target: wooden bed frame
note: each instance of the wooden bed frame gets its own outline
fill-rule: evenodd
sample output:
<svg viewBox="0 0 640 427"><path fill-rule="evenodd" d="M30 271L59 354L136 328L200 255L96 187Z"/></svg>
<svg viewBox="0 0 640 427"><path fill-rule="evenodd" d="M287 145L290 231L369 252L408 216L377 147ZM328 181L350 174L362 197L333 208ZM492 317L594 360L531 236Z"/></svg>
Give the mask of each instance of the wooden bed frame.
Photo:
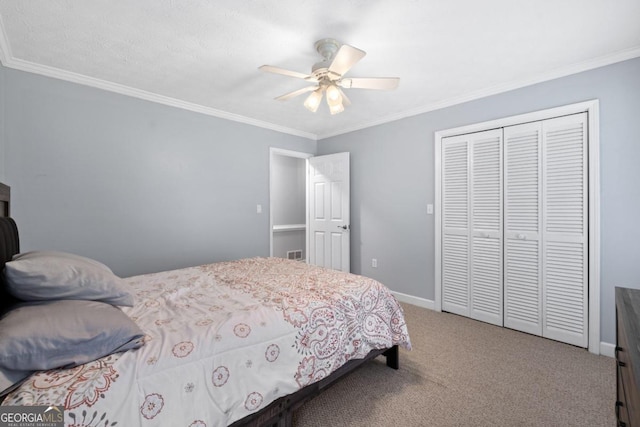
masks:
<svg viewBox="0 0 640 427"><path fill-rule="evenodd" d="M18 233L16 223L9 217L10 211L10 188L4 184L0 183L0 316L18 301L7 292L4 283L4 267L6 262L11 260L13 255L20 252Z"/></svg>
<svg viewBox="0 0 640 427"><path fill-rule="evenodd" d="M0 217L10 217L10 187L4 184L0 183Z"/></svg>
<svg viewBox="0 0 640 427"><path fill-rule="evenodd" d="M326 389L338 380L373 358L382 355L386 357L386 363L390 368L399 369L399 350L397 345L390 348L373 350L363 359L351 360L328 376L320 381L309 385L292 394L279 398L261 410L235 422L230 426L237 427L292 427L293 412L303 404ZM18 229L14 220L9 217L10 211L10 187L0 183L0 302L0 315L9 310L18 301L7 293L4 283L4 269L5 263L11 260L14 254L20 253ZM0 396L0 402L4 399Z"/></svg>
<svg viewBox="0 0 640 427"><path fill-rule="evenodd" d="M388 366L394 369L399 369L399 353L398 346L396 345L388 349L373 350L363 359L351 360L324 379L309 385L290 395L279 398L260 411L250 415L232 424L231 427L292 427L293 412L303 404L323 391L338 380L354 370L364 363L380 355L386 356L386 362Z"/></svg>

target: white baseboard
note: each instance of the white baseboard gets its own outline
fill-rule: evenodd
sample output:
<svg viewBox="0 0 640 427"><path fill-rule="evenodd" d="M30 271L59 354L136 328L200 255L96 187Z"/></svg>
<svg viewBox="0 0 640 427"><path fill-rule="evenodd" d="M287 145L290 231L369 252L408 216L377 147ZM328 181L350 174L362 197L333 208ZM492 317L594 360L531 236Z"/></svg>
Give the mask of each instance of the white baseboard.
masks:
<svg viewBox="0 0 640 427"><path fill-rule="evenodd" d="M398 292L392 291L392 293L398 301L408 303L414 305L432 310L435 310L435 303L433 300L429 300L424 298L416 297L411 295L405 294Z"/></svg>
<svg viewBox="0 0 640 427"><path fill-rule="evenodd" d="M605 356L614 357L615 357L615 344L608 343L604 342L600 342L600 354Z"/></svg>

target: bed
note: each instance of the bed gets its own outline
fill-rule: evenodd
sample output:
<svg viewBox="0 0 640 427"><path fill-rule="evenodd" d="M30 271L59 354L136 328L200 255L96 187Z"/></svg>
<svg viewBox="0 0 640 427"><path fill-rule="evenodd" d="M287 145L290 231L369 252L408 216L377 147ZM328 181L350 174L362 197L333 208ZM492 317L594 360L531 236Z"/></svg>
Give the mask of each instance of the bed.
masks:
<svg viewBox="0 0 640 427"><path fill-rule="evenodd" d="M2 405L56 405L64 407L65 426L169 426L211 427L220 425L247 426L290 426L295 409L362 364L380 355L385 356L387 365L397 370L399 366L398 346L410 349L410 341L401 307L386 287L371 279L279 258L253 258L205 265L120 279L133 297L134 305L115 308L117 302L67 300L23 303L8 292L9 268L21 259L17 226L11 218L3 217L0 221L0 267L4 271L1 292L3 316L0 324L23 310L40 310L42 305L64 304L60 310L75 313L75 304L84 304L91 314L87 320L101 317L98 308L113 310L134 323L125 343L114 344L116 350L90 361L91 356L59 362L65 368L32 370L4 396ZM8 200L8 187L0 188ZM11 359L0 353L0 362Z"/></svg>

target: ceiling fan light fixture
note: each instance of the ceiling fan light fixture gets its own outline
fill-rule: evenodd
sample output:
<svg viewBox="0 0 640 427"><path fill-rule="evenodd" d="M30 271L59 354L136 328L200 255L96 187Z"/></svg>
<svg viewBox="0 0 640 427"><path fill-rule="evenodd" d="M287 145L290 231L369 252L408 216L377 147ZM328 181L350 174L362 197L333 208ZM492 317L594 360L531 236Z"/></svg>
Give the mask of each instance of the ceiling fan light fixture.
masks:
<svg viewBox="0 0 640 427"><path fill-rule="evenodd" d="M351 88L362 89L392 90L397 88L399 81L398 77L381 77L343 78L345 74L367 54L363 51L350 45L342 44L333 39L323 39L316 42L315 48L324 59L312 66L311 74L306 74L269 65L264 65L258 68L263 71L301 79L306 81L315 83L315 85L293 91L275 98L276 100L285 101L305 93L313 91L305 100L304 105L311 112L316 112L326 92L327 102L331 114L338 114L351 105L349 98L340 88L351 89Z"/></svg>
<svg viewBox="0 0 640 427"><path fill-rule="evenodd" d="M319 88L311 93L306 99L304 103L305 108L306 108L310 111L315 113L317 110L321 102L322 98L322 89Z"/></svg>
<svg viewBox="0 0 640 427"><path fill-rule="evenodd" d="M341 104L342 104L342 96L338 87L334 84L330 84L327 88L326 90L327 102L330 107L334 105Z"/></svg>
<svg viewBox="0 0 640 427"><path fill-rule="evenodd" d="M335 115L344 111L343 98L340 89L333 83L328 85L326 89L326 94L327 102L331 115Z"/></svg>

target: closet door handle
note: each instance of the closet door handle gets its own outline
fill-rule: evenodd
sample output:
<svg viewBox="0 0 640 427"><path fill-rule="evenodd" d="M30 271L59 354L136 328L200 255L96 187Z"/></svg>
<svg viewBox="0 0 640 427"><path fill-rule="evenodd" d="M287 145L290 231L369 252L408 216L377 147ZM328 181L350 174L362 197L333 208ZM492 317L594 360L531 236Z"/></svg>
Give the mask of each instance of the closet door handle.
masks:
<svg viewBox="0 0 640 427"><path fill-rule="evenodd" d="M525 240L526 239L526 235L521 233L517 235L517 238L521 240Z"/></svg>

